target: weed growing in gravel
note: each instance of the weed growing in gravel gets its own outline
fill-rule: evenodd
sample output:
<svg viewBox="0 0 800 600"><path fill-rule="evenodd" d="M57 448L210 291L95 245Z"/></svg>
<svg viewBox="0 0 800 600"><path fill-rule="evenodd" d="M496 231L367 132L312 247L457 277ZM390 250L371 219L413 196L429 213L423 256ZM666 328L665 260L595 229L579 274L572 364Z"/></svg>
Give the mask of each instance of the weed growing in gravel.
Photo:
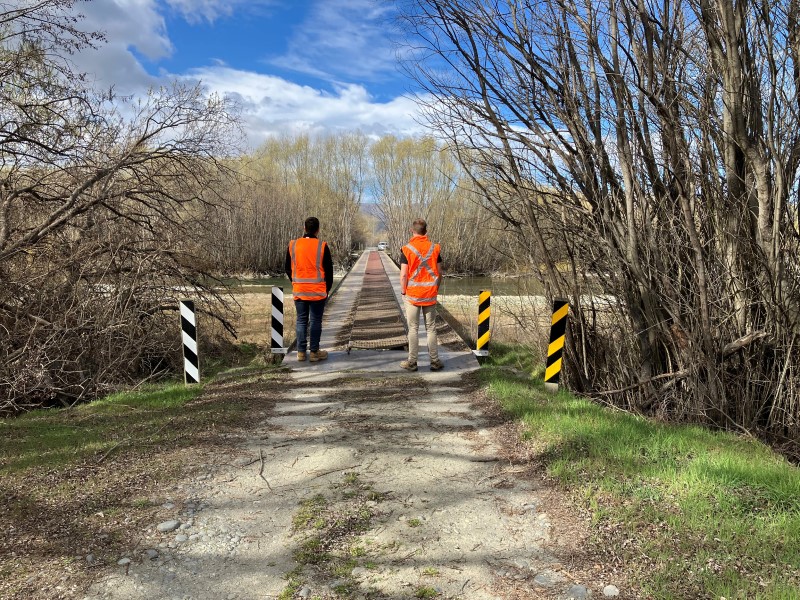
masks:
<svg viewBox="0 0 800 600"><path fill-rule="evenodd" d="M414 597L422 599L429 598L434 598L439 594L434 588L425 586L424 587L420 587L415 590Z"/></svg>
<svg viewBox="0 0 800 600"><path fill-rule="evenodd" d="M412 519L408 519L407 523L409 527L417 527L421 525L422 523L420 519L416 518L410 518Z"/></svg>
<svg viewBox="0 0 800 600"><path fill-rule="evenodd" d="M297 567L285 576L288 581L287 585L278 596L276 600L293 600L295 593L302 587L302 581L301 577L302 567Z"/></svg>
<svg viewBox="0 0 800 600"><path fill-rule="evenodd" d="M400 542L396 540L392 540L387 542L381 546L383 550L386 554L398 551L402 546Z"/></svg>
<svg viewBox="0 0 800 600"><path fill-rule="evenodd" d="M334 564L330 570L332 574L338 578L346 578L350 576L353 569L358 566L358 562L354 560L340 560Z"/></svg>
<svg viewBox="0 0 800 600"><path fill-rule="evenodd" d="M333 578L341 582L334 590L339 596L347 596L355 590L357 584L352 578L352 572L362 561L365 568L376 568L377 564L361 560L369 555L365 546L369 544L369 540L361 540L358 536L369 529L373 513L367 503L383 500L383 496L371 489L370 485L361 481L358 473L346 472L339 483L333 484L329 495L318 494L301 502L292 520L294 533L301 539L293 555L298 564L297 573L305 572L308 580L300 583L311 586L316 575L323 584ZM309 571L302 571L307 566L314 567Z"/></svg>
<svg viewBox="0 0 800 600"><path fill-rule="evenodd" d="M325 498L322 494L318 494L311 498L300 501L300 508L294 516L292 520L292 524L295 531L303 529L313 522L315 528L319 529L322 527L317 527L317 523L321 521L324 523L324 519L321 515L327 506L327 502Z"/></svg>
<svg viewBox="0 0 800 600"><path fill-rule="evenodd" d="M361 557L366 556L367 552L365 548L357 545L350 548L350 555L354 557Z"/></svg>
<svg viewBox="0 0 800 600"><path fill-rule="evenodd" d="M347 596L351 595L355 588L354 583L350 582L342 583L337 585L332 589L341 596Z"/></svg>
<svg viewBox="0 0 800 600"><path fill-rule="evenodd" d="M432 567L428 567L423 570L423 575L430 576L438 576L441 572L437 569Z"/></svg>
<svg viewBox="0 0 800 600"><path fill-rule="evenodd" d="M318 565L328 561L332 558L325 550L325 546L322 540L318 537L314 537L305 540L294 554L294 559L301 565L309 564Z"/></svg>

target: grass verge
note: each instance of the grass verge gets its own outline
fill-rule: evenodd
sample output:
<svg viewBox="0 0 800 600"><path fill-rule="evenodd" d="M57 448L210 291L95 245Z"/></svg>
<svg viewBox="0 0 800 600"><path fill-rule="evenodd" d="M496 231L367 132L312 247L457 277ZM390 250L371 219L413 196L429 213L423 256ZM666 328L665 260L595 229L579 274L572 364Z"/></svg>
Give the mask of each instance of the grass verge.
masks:
<svg viewBox="0 0 800 600"><path fill-rule="evenodd" d="M254 411L264 410L275 395L253 394L242 398L242 384L250 385L253 390L272 388L276 379L286 376L280 368L249 368L232 379L223 374L203 385L188 388L177 382L155 384L133 391L114 394L98 401L68 409L40 410L0 421L0 528L5 533L0 539L0 599L51 599L76 595L94 576L93 571L120 559L132 533L152 523L172 481L192 463L202 463L204 454L230 443L224 435L248 424ZM85 559L90 553L94 559L91 563Z"/></svg>
<svg viewBox="0 0 800 600"><path fill-rule="evenodd" d="M664 424L608 408L563 392L553 395L545 393L541 379L509 375L509 365L528 374L535 369L518 349L493 346L493 356L478 373L490 396L524 426L525 437L534 448L546 472L570 492L591 516L596 545L612 555L606 558L624 564L647 598L706 598L787 600L800 598L800 470L758 441L694 426Z"/></svg>

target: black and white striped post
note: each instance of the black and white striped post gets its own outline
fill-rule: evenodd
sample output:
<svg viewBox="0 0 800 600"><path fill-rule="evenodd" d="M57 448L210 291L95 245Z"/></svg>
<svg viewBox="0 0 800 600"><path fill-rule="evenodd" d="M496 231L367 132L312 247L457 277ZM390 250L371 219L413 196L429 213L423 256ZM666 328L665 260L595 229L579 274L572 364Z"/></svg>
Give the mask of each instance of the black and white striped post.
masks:
<svg viewBox="0 0 800 600"><path fill-rule="evenodd" d="M485 357L489 356L490 327L491 299L491 290L481 290L479 295L478 312L478 328L476 348L473 352L477 357Z"/></svg>
<svg viewBox="0 0 800 600"><path fill-rule="evenodd" d="M199 372L199 365L196 322L194 302L190 300L180 300L180 315L183 346L184 366L184 376L186 385L199 383L200 379Z"/></svg>
<svg viewBox="0 0 800 600"><path fill-rule="evenodd" d="M547 354L546 369L544 380L545 389L553 394L558 391L560 374L562 367L562 360L566 334L566 328L568 319L569 307L568 300L558 298L553 301L553 306L551 322L551 330Z"/></svg>
<svg viewBox="0 0 800 600"><path fill-rule="evenodd" d="M284 347L284 296L282 287L272 286L272 293L271 331L271 338L270 353L275 354L286 354L288 349Z"/></svg>

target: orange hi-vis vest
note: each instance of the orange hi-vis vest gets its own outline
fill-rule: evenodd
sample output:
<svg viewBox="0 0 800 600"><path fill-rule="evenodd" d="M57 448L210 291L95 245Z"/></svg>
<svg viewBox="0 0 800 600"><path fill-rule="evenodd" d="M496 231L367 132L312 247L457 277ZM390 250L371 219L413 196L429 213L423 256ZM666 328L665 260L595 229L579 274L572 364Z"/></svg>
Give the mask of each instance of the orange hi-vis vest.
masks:
<svg viewBox="0 0 800 600"><path fill-rule="evenodd" d="M431 242L427 236L415 235L402 250L408 262L408 281L405 299L416 306L428 306L436 304L440 277L438 262L440 251L440 246Z"/></svg>
<svg viewBox="0 0 800 600"><path fill-rule="evenodd" d="M295 300L304 300L308 301L323 300L327 298L327 293L324 270L322 266L322 258L326 243L316 238L304 237L290 242L289 246L292 268L292 280L293 296Z"/></svg>

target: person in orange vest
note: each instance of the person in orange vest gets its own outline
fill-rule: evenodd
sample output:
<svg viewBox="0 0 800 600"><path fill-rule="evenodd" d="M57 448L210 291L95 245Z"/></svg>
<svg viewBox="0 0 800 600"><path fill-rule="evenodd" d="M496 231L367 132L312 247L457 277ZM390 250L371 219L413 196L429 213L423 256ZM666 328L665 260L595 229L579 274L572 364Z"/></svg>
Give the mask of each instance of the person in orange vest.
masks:
<svg viewBox="0 0 800 600"><path fill-rule="evenodd" d="M422 219L416 219L411 228L412 238L402 249L400 273L401 292L404 296L408 329L408 344L409 350L408 359L399 363L402 368L411 371L417 371L419 323L420 311L424 317L430 361L430 370L437 371L444 367L438 356L438 340L436 330L436 308L438 289L442 273L441 266L440 246L430 241L427 235L427 222Z"/></svg>
<svg viewBox="0 0 800 600"><path fill-rule="evenodd" d="M327 359L328 352L319 348L322 329L322 322L326 301L333 284L333 267L331 255L327 243L318 239L320 223L316 217L310 217L305 220L303 237L290 242L285 259L285 271L292 283L293 295L297 316L296 328L297 348L297 361L315 362Z"/></svg>

